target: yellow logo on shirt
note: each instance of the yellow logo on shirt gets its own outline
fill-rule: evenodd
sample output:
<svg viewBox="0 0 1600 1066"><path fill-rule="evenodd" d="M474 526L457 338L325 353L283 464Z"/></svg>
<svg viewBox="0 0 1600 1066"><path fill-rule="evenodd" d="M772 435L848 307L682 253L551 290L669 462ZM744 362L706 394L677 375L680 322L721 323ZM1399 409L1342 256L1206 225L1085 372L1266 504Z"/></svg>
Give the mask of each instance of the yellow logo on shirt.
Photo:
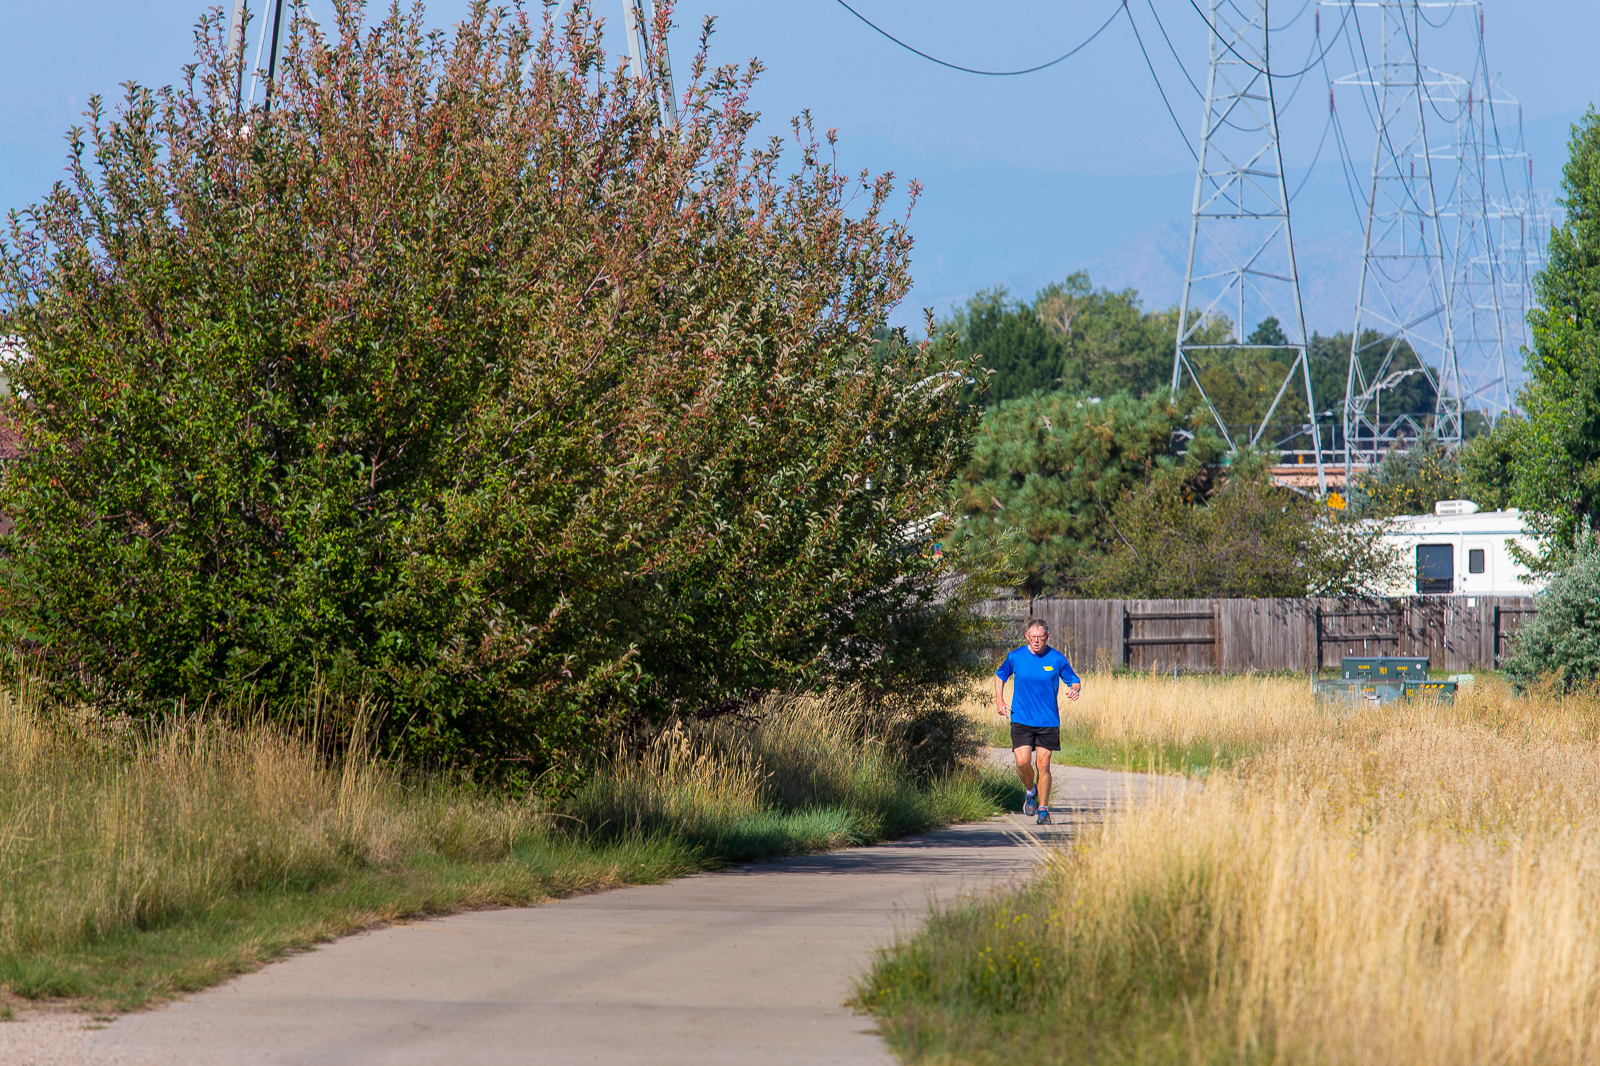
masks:
<svg viewBox="0 0 1600 1066"><path fill-rule="evenodd" d="M1042 668L1047 672L1053 670L1052 666L1047 665Z"/></svg>

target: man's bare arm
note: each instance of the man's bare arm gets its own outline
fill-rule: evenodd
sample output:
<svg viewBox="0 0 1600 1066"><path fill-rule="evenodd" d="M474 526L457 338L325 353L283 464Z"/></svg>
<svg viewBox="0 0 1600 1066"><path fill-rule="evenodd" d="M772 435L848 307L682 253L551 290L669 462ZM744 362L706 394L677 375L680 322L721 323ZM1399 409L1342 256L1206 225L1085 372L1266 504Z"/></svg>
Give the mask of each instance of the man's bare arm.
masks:
<svg viewBox="0 0 1600 1066"><path fill-rule="evenodd" d="M1004 680L997 675L994 678L995 700L996 714L1002 716L1007 716L1009 709L1004 699Z"/></svg>

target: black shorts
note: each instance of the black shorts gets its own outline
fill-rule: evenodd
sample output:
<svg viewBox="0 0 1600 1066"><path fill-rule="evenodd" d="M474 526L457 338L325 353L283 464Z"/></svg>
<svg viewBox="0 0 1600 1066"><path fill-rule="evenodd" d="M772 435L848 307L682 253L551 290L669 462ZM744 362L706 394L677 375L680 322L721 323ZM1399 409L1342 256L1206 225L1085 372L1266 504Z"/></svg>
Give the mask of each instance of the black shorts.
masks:
<svg viewBox="0 0 1600 1066"><path fill-rule="evenodd" d="M1060 727L1041 727L1019 724L1014 722L1010 725L1012 748L1029 747L1055 752L1060 750Z"/></svg>

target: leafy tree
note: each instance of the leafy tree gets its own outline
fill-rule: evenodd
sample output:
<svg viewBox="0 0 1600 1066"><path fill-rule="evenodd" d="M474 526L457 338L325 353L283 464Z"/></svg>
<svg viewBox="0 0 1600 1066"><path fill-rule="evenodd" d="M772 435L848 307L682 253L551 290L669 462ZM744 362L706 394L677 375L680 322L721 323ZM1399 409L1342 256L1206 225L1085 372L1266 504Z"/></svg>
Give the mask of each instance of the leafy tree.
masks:
<svg viewBox="0 0 1600 1066"><path fill-rule="evenodd" d="M1104 397L1123 391L1141 397L1166 392L1170 384L1177 310L1143 312L1136 290L1094 289L1086 272L1078 272L1039 291L1031 301L1014 301L1003 287L980 292L940 328L957 336L959 352L990 370L985 386L968 394L991 404L1057 388ZM1227 332L1227 322L1207 323L1205 337Z"/></svg>
<svg viewBox="0 0 1600 1066"><path fill-rule="evenodd" d="M1390 344L1395 344L1394 356L1382 381L1389 383L1378 391L1376 413L1384 417L1405 414L1421 421L1432 416L1436 405L1436 391L1421 370L1422 365L1410 345L1403 340L1395 341L1376 331L1363 331L1359 360L1369 383L1374 382ZM1314 333L1310 344L1310 366L1313 394L1321 411L1332 412L1331 420L1338 424L1346 394L1351 344L1349 331L1327 336Z"/></svg>
<svg viewBox="0 0 1600 1066"><path fill-rule="evenodd" d="M990 373L971 395L991 404L1056 389L1062 384L1062 368L1065 346L1061 337L1051 331L1029 303L1011 301L1004 286L977 293L945 328L957 335L962 355L979 360Z"/></svg>
<svg viewBox="0 0 1600 1066"><path fill-rule="evenodd" d="M1484 510L1502 510L1515 505L1515 465L1524 446L1523 437L1527 429L1527 421L1519 415L1506 415L1484 432L1467 441L1456 454L1461 473L1461 492L1463 497L1478 503Z"/></svg>
<svg viewBox="0 0 1600 1066"><path fill-rule="evenodd" d="M1207 432L1193 437L1180 410L1158 397L1139 399L1123 393L1101 398L1059 391L1001 402L987 410L974 442L972 459L959 484L960 543L993 552L1009 547L1020 576L1018 584L1032 593L1081 589L1086 561L1100 549L1106 536L1105 517L1120 497L1162 467L1200 467L1221 453L1217 440Z"/></svg>
<svg viewBox="0 0 1600 1066"><path fill-rule="evenodd" d="M1567 219L1551 234L1547 264L1533 282L1539 306L1529 314L1533 344L1526 361L1530 379L1519 397L1527 419L1515 446L1514 496L1520 505L1539 514L1560 543L1572 546L1583 528L1593 527L1600 516L1600 113L1592 107L1573 129L1562 185Z"/></svg>
<svg viewBox="0 0 1600 1066"><path fill-rule="evenodd" d="M1362 519L1431 513L1438 500L1463 498L1464 482L1459 456L1446 449L1432 434L1425 434L1409 447L1390 452L1376 468L1357 475L1350 489L1349 500L1351 517Z"/></svg>
<svg viewBox="0 0 1600 1066"><path fill-rule="evenodd" d="M1261 424L1271 408L1278 435L1285 435L1307 421L1303 382L1298 375L1277 398L1296 356L1276 317L1261 321L1246 339L1246 344L1255 346L1195 356L1195 362L1200 383L1225 425L1248 434Z"/></svg>
<svg viewBox="0 0 1600 1066"><path fill-rule="evenodd" d="M1261 321L1246 339L1246 344L1281 350L1289 346L1290 342L1283 330L1281 322L1274 316L1269 316Z"/></svg>
<svg viewBox="0 0 1600 1066"><path fill-rule="evenodd" d="M1518 631L1503 665L1506 675L1520 691L1541 680L1562 692L1590 686L1600 674L1600 539L1591 534L1580 534L1573 548L1559 547L1550 560L1554 574L1536 597L1539 612Z"/></svg>
<svg viewBox="0 0 1600 1066"><path fill-rule="evenodd" d="M1266 455L1240 452L1228 468L1170 466L1157 470L1146 482L1125 492L1104 523L1109 533L1107 552L1091 562L1086 586L1097 595L1137 597L1255 597L1360 594L1379 586L1397 563L1397 552L1382 542L1380 528L1336 522L1322 503L1272 483Z"/></svg>
<svg viewBox="0 0 1600 1066"><path fill-rule="evenodd" d="M1177 308L1145 313L1136 289L1113 290L1093 288L1086 272L1076 272L1062 282L1045 287L1035 298L1032 309L1064 344L1062 360L1062 387L1104 397L1121 391L1140 397L1155 395L1170 388Z"/></svg>
<svg viewBox="0 0 1600 1066"><path fill-rule="evenodd" d="M359 3L342 0L333 37L297 18L269 112L236 113L220 25L201 20L197 62L178 88L132 88L114 119L95 100L72 140L71 181L13 221L0 254L0 335L18 335L31 355L12 374L27 402L9 406L25 446L0 486L0 509L17 518L0 568L15 634L36 643L55 682L136 714L221 697L288 698L320 684L370 693L388 710L382 727L400 751L534 774L567 768L623 718L729 705L755 692L860 677L905 694L952 682L965 623L941 562L919 547L966 458L976 415L955 400L966 367L931 346L874 345L872 333L907 289L908 234L881 215L890 182L843 176L800 121L798 171L780 178L780 146L748 150L750 70L708 67L703 44L677 132L661 131L650 99L623 70L608 71L595 13L581 1L558 21L477 3L451 36L425 34L420 6L369 24Z"/></svg>

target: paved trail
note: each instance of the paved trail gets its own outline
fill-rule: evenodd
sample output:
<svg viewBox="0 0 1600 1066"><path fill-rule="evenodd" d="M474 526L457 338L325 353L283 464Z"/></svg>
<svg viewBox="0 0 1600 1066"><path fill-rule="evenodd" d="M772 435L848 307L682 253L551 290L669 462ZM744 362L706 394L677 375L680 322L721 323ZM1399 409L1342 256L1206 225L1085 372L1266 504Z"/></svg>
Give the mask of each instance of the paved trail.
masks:
<svg viewBox="0 0 1600 1066"><path fill-rule="evenodd" d="M931 901L947 901L1027 872L1046 842L1161 779L1057 766L1055 811L1067 816L1059 826L1039 832L1018 816L952 828L893 843L749 866L521 909L481 912L386 928L317 948L157 1011L128 1015L99 1030L61 1029L31 1055L22 1044L32 1023L0 1027L0 1063L33 1066L280 1064L287 1066L466 1066L537 1063L674 1064L892 1064L870 1021L841 1005L875 949L921 920Z"/></svg>

